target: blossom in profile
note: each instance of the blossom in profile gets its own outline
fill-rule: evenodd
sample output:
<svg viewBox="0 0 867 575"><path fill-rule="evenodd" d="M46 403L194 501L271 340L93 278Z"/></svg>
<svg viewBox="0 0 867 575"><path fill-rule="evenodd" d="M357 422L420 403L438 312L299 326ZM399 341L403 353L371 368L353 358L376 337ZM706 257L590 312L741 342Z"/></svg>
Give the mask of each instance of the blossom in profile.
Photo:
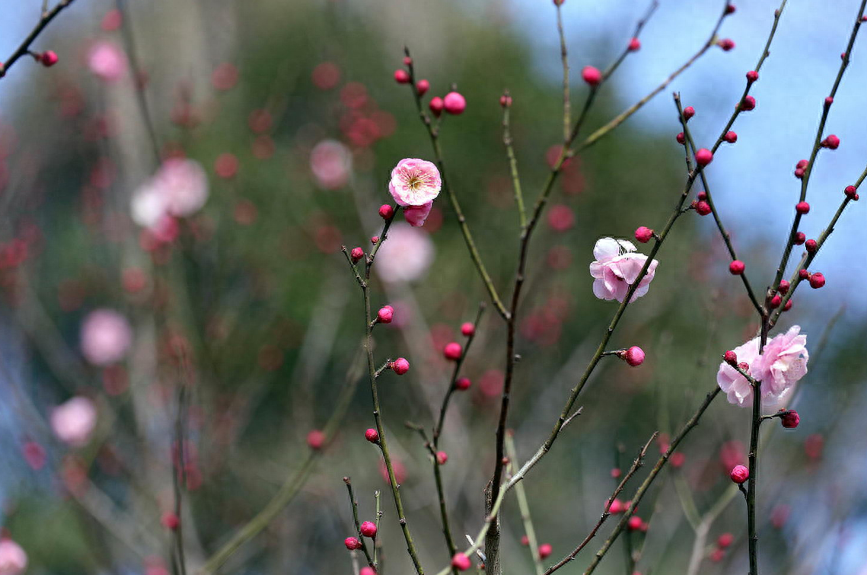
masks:
<svg viewBox="0 0 867 575"><path fill-rule="evenodd" d="M134 193L131 206L133 220L142 227L157 228L166 217L185 217L195 214L204 206L209 194L207 174L200 164L193 160L182 158L171 158L163 162L155 175L146 182Z"/></svg>
<svg viewBox="0 0 867 575"><path fill-rule="evenodd" d="M759 337L754 339L734 349L737 359L751 377L760 382L762 402L767 407L777 407L785 404L791 393L794 386L807 372L807 365L809 354L806 348L806 335L800 335L800 326L792 326L787 333L777 335L766 344L761 354L759 354ZM753 388L749 381L724 361L720 365L717 376L718 385L726 394L730 403L743 407L751 407L753 399Z"/></svg>
<svg viewBox="0 0 867 575"><path fill-rule="evenodd" d="M435 249L432 241L427 233L417 229L406 223L399 222L392 225L389 230L386 239L377 253L374 267L383 281L390 282L412 282L424 276L434 259Z"/></svg>
<svg viewBox="0 0 867 575"><path fill-rule="evenodd" d="M17 543L10 539L5 537L0 539L0 575L18 575L24 572L27 566L28 560L27 555L23 549Z"/></svg>
<svg viewBox="0 0 867 575"><path fill-rule="evenodd" d="M50 425L55 435L63 442L74 447L81 447L86 445L96 425L97 417L96 407L92 401L86 397L76 396L54 409L50 416Z"/></svg>
<svg viewBox="0 0 867 575"><path fill-rule="evenodd" d="M400 161L392 171L389 186L389 190L395 201L402 206L422 206L431 202L438 196L442 186L440 174L435 164L424 160L407 158Z"/></svg>
<svg viewBox="0 0 867 575"><path fill-rule="evenodd" d="M619 240L607 237L597 240L593 252L595 259L590 265L590 274L594 278L593 289L594 295L600 299L623 302L631 285L636 282L640 273L648 258L643 254L636 252L635 246L627 240ZM658 261L652 260L645 275L640 281L630 301L634 301L648 292L650 284L654 277Z"/></svg>
<svg viewBox="0 0 867 575"><path fill-rule="evenodd" d="M132 330L126 318L114 310L106 309L99 309L90 313L85 319L82 325L80 335L80 345L83 356L92 364L102 366L114 363L122 359L128 350L132 342Z"/></svg>
<svg viewBox="0 0 867 575"><path fill-rule="evenodd" d="M115 43L108 41L100 41L91 46L87 58L88 66L92 73L106 81L112 82L118 80L126 73L127 67L127 61L123 52Z"/></svg>
<svg viewBox="0 0 867 575"><path fill-rule="evenodd" d="M432 200L420 206L404 206L404 215L407 222L414 227L422 227L431 211L433 204Z"/></svg>
<svg viewBox="0 0 867 575"><path fill-rule="evenodd" d="M352 158L350 150L344 145L336 140L327 139L318 143L311 152L310 161L310 167L318 186L324 189L331 190L338 189L344 186L347 182L352 169Z"/></svg>

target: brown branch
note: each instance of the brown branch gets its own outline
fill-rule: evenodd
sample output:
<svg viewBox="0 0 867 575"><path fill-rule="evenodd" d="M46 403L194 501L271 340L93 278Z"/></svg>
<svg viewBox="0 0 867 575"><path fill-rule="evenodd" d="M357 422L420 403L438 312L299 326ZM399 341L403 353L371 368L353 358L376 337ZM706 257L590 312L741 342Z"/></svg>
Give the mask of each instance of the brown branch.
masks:
<svg viewBox="0 0 867 575"><path fill-rule="evenodd" d="M0 63L0 78L2 78L11 67L23 56L29 53L29 48L39 35L48 25L55 18L66 8L72 4L73 0L60 0L56 6L51 10L47 12L43 10L40 18L37 24L14 52L2 63Z"/></svg>

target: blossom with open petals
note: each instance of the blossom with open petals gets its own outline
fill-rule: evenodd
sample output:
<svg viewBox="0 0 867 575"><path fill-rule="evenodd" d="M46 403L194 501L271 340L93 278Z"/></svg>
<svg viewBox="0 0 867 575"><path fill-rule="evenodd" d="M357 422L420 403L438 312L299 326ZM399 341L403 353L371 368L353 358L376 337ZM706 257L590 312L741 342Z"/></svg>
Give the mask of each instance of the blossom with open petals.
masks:
<svg viewBox="0 0 867 575"><path fill-rule="evenodd" d="M143 227L154 228L167 216L174 217L184 217L192 215L200 210L207 200L209 191L207 175L201 165L193 160L181 158L170 158L163 163L155 175L146 182L134 193L131 206L133 220Z"/></svg>
<svg viewBox="0 0 867 575"><path fill-rule="evenodd" d="M596 242L593 253L596 260L590 264L590 274L594 278L593 291L595 296L600 299L623 302L631 285L635 283L643 267L648 259L646 255L636 252L635 246L629 241L610 238L602 238ZM630 301L634 301L648 292L650 283L654 277L658 261L652 260L645 275L641 279Z"/></svg>
<svg viewBox="0 0 867 575"><path fill-rule="evenodd" d="M124 75L127 69L127 61L123 51L115 44L109 41L99 41L90 48L88 55L88 66L93 73L99 77L107 81L116 81Z"/></svg>
<svg viewBox="0 0 867 575"><path fill-rule="evenodd" d="M739 363L745 363L750 366L745 370L751 377L760 382L762 402L767 407L778 407L785 403L794 386L807 372L807 363L809 356L806 346L806 335L800 335L800 326L792 326L787 333L777 335L766 344L761 354L758 353L759 345L759 338L755 338L733 350ZM720 364L717 376L718 385L726 394L730 403L743 407L752 406L753 391L752 384L731 366L724 362Z"/></svg>
<svg viewBox="0 0 867 575"><path fill-rule="evenodd" d="M402 159L392 171L389 186L389 191L397 203L402 206L422 206L434 200L441 190L442 182L439 171L433 163L418 159Z"/></svg>
<svg viewBox="0 0 867 575"><path fill-rule="evenodd" d="M318 185L323 189L332 190L338 189L346 185L352 170L352 157L351 152L345 145L335 140L327 139L320 142L311 150L310 163L311 170Z"/></svg>

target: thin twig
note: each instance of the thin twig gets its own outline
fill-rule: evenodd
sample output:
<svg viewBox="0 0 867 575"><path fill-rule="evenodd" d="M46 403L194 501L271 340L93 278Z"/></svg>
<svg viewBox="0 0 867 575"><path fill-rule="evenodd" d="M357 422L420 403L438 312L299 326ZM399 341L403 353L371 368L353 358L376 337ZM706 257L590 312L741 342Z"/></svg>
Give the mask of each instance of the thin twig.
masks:
<svg viewBox="0 0 867 575"><path fill-rule="evenodd" d="M520 227L524 229L527 223L526 213L520 179L517 166L517 162L513 147L513 141L510 128L510 111L511 105L509 92L505 91L504 95L505 101L503 108L503 140L506 150L509 163L511 178L518 211Z"/></svg>
<svg viewBox="0 0 867 575"><path fill-rule="evenodd" d="M529 504L523 484L523 481L515 486L516 497L518 502L522 522L528 541L529 548L533 562L536 575L542 575L544 571L540 554L534 526L531 515ZM517 455L513 435L510 431L506 436L506 452L509 459L509 463L508 472L511 474L517 464Z"/></svg>
<svg viewBox="0 0 867 575"><path fill-rule="evenodd" d="M643 466L644 461L647 451L652 443L658 436L659 432L655 431L639 452L632 465L606 502L603 512L596 524L581 543L569 554L547 570L543 575L549 575L575 559L578 554L593 538L611 514L610 507L619 494L622 492L630 478Z"/></svg>
<svg viewBox="0 0 867 575"><path fill-rule="evenodd" d="M43 11L38 23L19 46L4 62L0 63L0 78L2 78L11 67L23 56L29 53L30 46L51 21L73 2L73 0L62 0L51 10L46 12L43 5Z"/></svg>
<svg viewBox="0 0 867 575"><path fill-rule="evenodd" d="M563 71L563 131L564 145L568 145L571 125L571 105L568 56L561 9L562 2L554 2L556 7L557 26L560 43L561 58Z"/></svg>
<svg viewBox="0 0 867 575"><path fill-rule="evenodd" d="M362 550L370 567L375 568L374 558L370 555L362 533L358 513L358 503L353 490L350 478L345 476L343 480L347 488L349 498L353 517L354 524L358 540L360 542Z"/></svg>

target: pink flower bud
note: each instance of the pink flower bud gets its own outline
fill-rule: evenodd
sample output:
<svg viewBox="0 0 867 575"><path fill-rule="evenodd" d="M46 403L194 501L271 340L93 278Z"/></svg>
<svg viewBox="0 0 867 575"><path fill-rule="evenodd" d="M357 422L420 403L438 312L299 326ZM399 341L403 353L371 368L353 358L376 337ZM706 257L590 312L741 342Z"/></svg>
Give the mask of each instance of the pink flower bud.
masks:
<svg viewBox="0 0 867 575"><path fill-rule="evenodd" d="M709 215L712 211L710 204L705 201L700 201L695 204L695 210L699 215L704 216Z"/></svg>
<svg viewBox="0 0 867 575"><path fill-rule="evenodd" d="M419 96L422 96L429 91L430 85L429 81L425 79L422 79L417 82L416 87L417 93L418 91Z"/></svg>
<svg viewBox="0 0 867 575"><path fill-rule="evenodd" d="M50 67L56 64L59 59L57 55L54 51L48 50L42 54L39 58L40 62L46 67Z"/></svg>
<svg viewBox="0 0 867 575"><path fill-rule="evenodd" d="M793 242L794 245L802 245L805 243L806 239L806 235L802 232L796 232Z"/></svg>
<svg viewBox="0 0 867 575"><path fill-rule="evenodd" d="M683 115L684 119L688 121L690 119L695 115L695 111L693 107L689 106L683 109Z"/></svg>
<svg viewBox="0 0 867 575"><path fill-rule="evenodd" d="M830 96L829 96L824 99L824 104L826 107L830 107L833 103L834 102L834 98Z"/></svg>
<svg viewBox="0 0 867 575"><path fill-rule="evenodd" d="M826 282L824 276L821 272L817 272L810 275L809 282L810 286L814 289L818 289L824 286Z"/></svg>
<svg viewBox="0 0 867 575"><path fill-rule="evenodd" d="M640 365L644 362L645 358L645 353L640 347L636 346L632 346L625 351L623 355L623 359L631 366L635 367Z"/></svg>
<svg viewBox="0 0 867 575"><path fill-rule="evenodd" d="M438 451L436 454L436 459L438 464L440 465L444 465L448 460L448 456L446 452L444 451Z"/></svg>
<svg viewBox="0 0 867 575"><path fill-rule="evenodd" d="M597 86L601 83L602 79L602 75L599 69L592 66L585 66L582 71L582 77L585 82L591 86Z"/></svg>
<svg viewBox="0 0 867 575"><path fill-rule="evenodd" d="M781 296L779 294L775 294L770 300L769 299L768 306L770 309L774 309L778 308L781 304L782 300Z"/></svg>
<svg viewBox="0 0 867 575"><path fill-rule="evenodd" d="M724 135L723 139L728 143L732 144L737 142L738 137L735 131L729 131Z"/></svg>
<svg viewBox="0 0 867 575"><path fill-rule="evenodd" d="M756 101L754 97L748 94L741 102L740 107L742 111L751 111L755 109L756 105Z"/></svg>
<svg viewBox="0 0 867 575"><path fill-rule="evenodd" d="M753 70L747 72L746 76L747 80L751 83L755 82L759 79L759 75L757 71Z"/></svg>
<svg viewBox="0 0 867 575"><path fill-rule="evenodd" d="M797 162L796 167L797 168L804 169L806 168L808 164L808 160L804 159L802 159Z"/></svg>
<svg viewBox="0 0 867 575"><path fill-rule="evenodd" d="M520 542L522 546L528 546L529 544L529 538L527 535L523 535L521 538Z"/></svg>
<svg viewBox="0 0 867 575"><path fill-rule="evenodd" d="M732 275L742 275L745 269L745 264L740 260L733 260L729 266L729 270Z"/></svg>
<svg viewBox="0 0 867 575"><path fill-rule="evenodd" d="M468 389L471 385L471 379L464 377L458 378L455 382L455 389L463 391Z"/></svg>
<svg viewBox="0 0 867 575"><path fill-rule="evenodd" d="M475 325L471 322L466 322L461 325L461 332L463 336L469 337L473 336L475 332Z"/></svg>
<svg viewBox="0 0 867 575"><path fill-rule="evenodd" d="M312 449L317 450L321 449L324 445L325 441L325 434L320 430L313 430L308 433L307 438L307 442L308 446Z"/></svg>
<svg viewBox="0 0 867 575"><path fill-rule="evenodd" d="M364 257L364 250L360 247L356 247L351 250L350 255L352 262L356 263Z"/></svg>
<svg viewBox="0 0 867 575"><path fill-rule="evenodd" d="M855 198L857 195L857 190L854 185L849 185L845 187L844 192L845 196L849 198Z"/></svg>
<svg viewBox="0 0 867 575"><path fill-rule="evenodd" d="M365 567L360 568L359 575L376 575L376 571L372 568L369 566L365 566Z"/></svg>
<svg viewBox="0 0 867 575"><path fill-rule="evenodd" d="M410 76L407 70L399 69L394 71L394 78L397 83L402 84L406 84L410 82Z"/></svg>
<svg viewBox="0 0 867 575"><path fill-rule="evenodd" d="M438 97L435 97L430 100L429 104L429 108L434 115L434 116L439 117L444 109L444 102L442 98Z"/></svg>
<svg viewBox="0 0 867 575"><path fill-rule="evenodd" d="M722 50L727 52L731 50L736 46L733 40L727 38L725 39L720 39L717 43Z"/></svg>
<svg viewBox="0 0 867 575"><path fill-rule="evenodd" d="M376 525L372 522L368 521L364 521L360 526L360 531L363 536L371 538L375 537L377 530Z"/></svg>
<svg viewBox="0 0 867 575"><path fill-rule="evenodd" d="M379 236L373 236L370 238L371 244L376 245L379 241Z"/></svg>
<svg viewBox="0 0 867 575"><path fill-rule="evenodd" d="M799 278L802 280L807 280L809 279L811 274L808 270L804 269L800 269L798 273L799 273Z"/></svg>
<svg viewBox="0 0 867 575"><path fill-rule="evenodd" d="M653 230L644 226L638 227L635 232L635 237L638 242L643 243L647 243L653 236Z"/></svg>
<svg viewBox="0 0 867 575"><path fill-rule="evenodd" d="M370 428L365 431L365 439L371 443L375 443L379 441L379 435L377 430L373 428Z"/></svg>
<svg viewBox="0 0 867 575"><path fill-rule="evenodd" d="M805 241L805 248L808 253L816 253L818 250L818 245L815 239L810 239Z"/></svg>
<svg viewBox="0 0 867 575"><path fill-rule="evenodd" d="M348 550L356 550L361 548L362 546L361 542L355 537L348 537L344 540L344 544Z"/></svg>
<svg viewBox="0 0 867 575"><path fill-rule="evenodd" d="M449 114L458 115L462 114L466 107L466 100L461 94L455 91L452 91L447 94L444 99L444 108Z"/></svg>
<svg viewBox="0 0 867 575"><path fill-rule="evenodd" d="M725 553L723 549L717 548L712 551L709 556L709 560L713 563L719 563L724 559Z"/></svg>
<svg viewBox="0 0 867 575"><path fill-rule="evenodd" d="M641 43L639 39L634 37L630 41L628 45L628 50L632 52L634 52L638 51L641 47Z"/></svg>
<svg viewBox="0 0 867 575"><path fill-rule="evenodd" d="M631 531L636 531L641 530L643 525L643 521L639 516L634 515L629 518L627 524L627 528Z"/></svg>
<svg viewBox="0 0 867 575"><path fill-rule="evenodd" d="M377 314L378 322L385 323L391 323L393 319L394 312L394 308L389 305L381 307Z"/></svg>
<svg viewBox="0 0 867 575"><path fill-rule="evenodd" d="M717 546L723 549L728 548L732 544L734 540L734 536L730 533L723 533L718 537L717 542Z"/></svg>
<svg viewBox="0 0 867 575"><path fill-rule="evenodd" d="M459 552L454 555L450 564L455 568L460 571L465 571L469 569L472 564L470 559L463 553Z"/></svg>
<svg viewBox="0 0 867 575"><path fill-rule="evenodd" d="M736 366L738 362L736 353L730 350L725 352L724 357L724 361L730 365Z"/></svg>
<svg viewBox="0 0 867 575"><path fill-rule="evenodd" d="M388 220L394 215L394 209L391 205L385 204L379 208L379 214L384 220Z"/></svg>
<svg viewBox="0 0 867 575"><path fill-rule="evenodd" d="M616 514L623 513L626 509L626 507L620 499L614 499L608 508L608 512L612 514Z"/></svg>
<svg viewBox="0 0 867 575"><path fill-rule="evenodd" d="M696 196L698 201L706 201L708 197L706 192L704 191L699 191Z"/></svg>
<svg viewBox="0 0 867 575"><path fill-rule="evenodd" d="M735 6L731 4L727 4L725 10L725 14L728 15L732 14L736 11L736 7Z"/></svg>
<svg viewBox="0 0 867 575"><path fill-rule="evenodd" d="M711 163L713 159L713 155L711 151L707 149L703 148L698 150L695 154L695 158L697 163L701 166L705 166Z"/></svg>
<svg viewBox="0 0 867 575"><path fill-rule="evenodd" d="M780 293L784 295L787 293L790 288L790 283L786 280L781 280L778 287Z"/></svg>
<svg viewBox="0 0 867 575"><path fill-rule="evenodd" d="M398 375L402 375L408 372L410 365L408 361L404 358L399 358L391 363L391 369Z"/></svg>
<svg viewBox="0 0 867 575"><path fill-rule="evenodd" d="M462 354L462 347L459 343L455 342L450 342L444 347L443 354L446 359L454 361L458 360Z"/></svg>
<svg viewBox="0 0 867 575"><path fill-rule="evenodd" d="M743 484L749 477L749 472L748 468L742 465L737 465L731 470L730 475L732 481L738 484Z"/></svg>
<svg viewBox="0 0 867 575"><path fill-rule="evenodd" d="M546 543L539 545L538 550L539 558L544 559L551 555L553 550L552 545Z"/></svg>
<svg viewBox="0 0 867 575"><path fill-rule="evenodd" d="M810 206L808 202L804 201L803 201L796 204L796 212L799 214L805 214L809 213L810 209Z"/></svg>
<svg viewBox="0 0 867 575"><path fill-rule="evenodd" d="M832 150L836 150L839 146L841 140L835 135L831 134L824 139L821 143L822 146Z"/></svg>
<svg viewBox="0 0 867 575"><path fill-rule="evenodd" d="M785 312L788 311L792 308L793 304L793 303L792 299L788 299L783 307L783 311Z"/></svg>
<svg viewBox="0 0 867 575"><path fill-rule="evenodd" d="M506 108L510 107L512 104L512 97L508 95L501 95L499 101L501 107Z"/></svg>
<svg viewBox="0 0 867 575"><path fill-rule="evenodd" d="M786 410L780 418L783 427L789 429L793 429L798 427L800 420L799 415L796 411L792 410Z"/></svg>
<svg viewBox="0 0 867 575"><path fill-rule="evenodd" d="M612 478L617 479L621 477L622 476L622 472L620 469L615 467L611 470L610 474Z"/></svg>
<svg viewBox="0 0 867 575"><path fill-rule="evenodd" d="M676 142L682 145L685 143L685 136L683 132L681 132L676 135Z"/></svg>

